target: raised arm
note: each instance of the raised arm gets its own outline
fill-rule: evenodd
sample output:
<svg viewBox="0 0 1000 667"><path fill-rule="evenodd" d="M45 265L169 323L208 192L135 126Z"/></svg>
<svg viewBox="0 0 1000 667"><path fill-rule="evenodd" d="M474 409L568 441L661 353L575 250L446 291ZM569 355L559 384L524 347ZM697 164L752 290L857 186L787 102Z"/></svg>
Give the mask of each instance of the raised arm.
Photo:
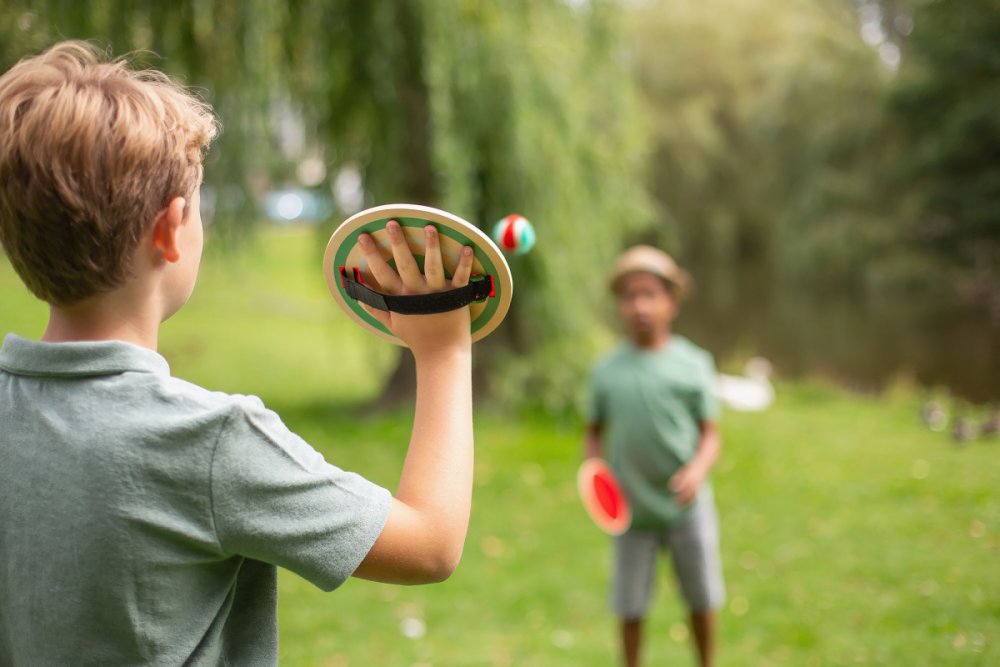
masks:
<svg viewBox="0 0 1000 667"><path fill-rule="evenodd" d="M433 315L402 315L369 310L410 347L415 359L417 379L415 415L411 439L398 486L384 529L353 576L379 581L408 584L442 582L455 570L462 554L471 510L473 451L470 314L467 308ZM370 236L362 235L358 242L374 276L384 290L394 294L420 294L467 285L472 267L472 249L465 248L453 278L448 282L443 272L437 233L433 227L425 228L426 250L423 276L413 258L398 223L390 222L386 227L398 273L383 260Z"/></svg>

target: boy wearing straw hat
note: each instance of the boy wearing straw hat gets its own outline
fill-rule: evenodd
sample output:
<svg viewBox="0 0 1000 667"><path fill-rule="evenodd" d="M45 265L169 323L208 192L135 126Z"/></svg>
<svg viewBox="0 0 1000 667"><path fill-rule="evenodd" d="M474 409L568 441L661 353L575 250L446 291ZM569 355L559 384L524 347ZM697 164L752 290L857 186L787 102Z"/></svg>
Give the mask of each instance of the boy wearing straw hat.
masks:
<svg viewBox="0 0 1000 667"><path fill-rule="evenodd" d="M718 408L712 390L715 371L711 355L671 330L680 302L689 290L690 278L666 253L649 246L633 246L618 258L610 281L627 339L596 363L589 385L585 455L607 458L631 504L633 517L629 531L615 538L612 607L619 620L625 665L639 665L643 621L651 599L658 551L669 550L679 587L690 612L690 622L701 666L714 665L716 611L725 600L719 550L718 524L709 475L722 447L717 427Z"/></svg>

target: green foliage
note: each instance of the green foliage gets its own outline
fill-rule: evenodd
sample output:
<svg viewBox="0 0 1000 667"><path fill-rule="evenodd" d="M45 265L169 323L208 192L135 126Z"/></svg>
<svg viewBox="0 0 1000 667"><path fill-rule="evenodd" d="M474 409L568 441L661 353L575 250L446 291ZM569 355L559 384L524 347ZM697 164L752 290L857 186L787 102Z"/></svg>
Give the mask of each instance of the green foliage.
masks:
<svg viewBox="0 0 1000 667"><path fill-rule="evenodd" d="M503 350L494 343L487 352L506 370L497 389L502 396L534 396L555 407L570 404L588 360L601 312L593 297L605 295L609 265L629 232L650 221L642 178L644 154L639 114L621 48L617 9L609 2L594 2L586 9L575 10L561 2L507 3L493 2L429 3L427 51L431 117L436 136L433 153L443 205L489 228L495 220L515 211L528 217L536 227L539 243L531 255L510 259L515 276L515 309L503 332Z"/></svg>
<svg viewBox="0 0 1000 667"><path fill-rule="evenodd" d="M584 369L580 348L587 349L599 324L599 312L581 294L603 294L607 268L627 232L649 221L649 210L641 176L644 156L636 101L620 49L619 9L611 2L595 2L580 10L561 2L427 2L368 3L344 13L337 10L315 11L301 26L301 43L311 45L296 63L303 78L318 71L336 72L320 86L302 86L320 92L314 109L339 165L358 165L363 171L369 204L403 200L434 205L458 214L488 230L496 220L512 212L524 215L534 223L540 241L532 255L511 259L516 297L504 327L478 348L480 368L506 368L503 376L483 371L495 398L520 400L526 395L546 397L554 408L570 405ZM320 51L321 34L332 35L333 48Z"/></svg>
<svg viewBox="0 0 1000 667"><path fill-rule="evenodd" d="M245 232L257 221L257 199L273 174L279 171L285 161L277 148L277 136L269 113L276 100L280 100L285 69L282 58L282 36L290 21L286 6L266 0L180 0L168 3L151 0L13 0L0 7L0 66L4 69L23 56L33 55L61 39L88 39L115 56L128 55L136 66L162 69L200 92L222 118L224 131L211 150L206 165L205 182L212 188L215 212L212 218L219 233L233 240L247 237Z"/></svg>
<svg viewBox="0 0 1000 667"><path fill-rule="evenodd" d="M540 242L532 255L513 260L516 295L508 323L481 348L482 377L496 377L488 369L503 364L509 372L490 388L500 397L545 396L555 408L571 405L594 330L600 330L600 311L586 295L603 294L606 272L626 233L650 221L643 176L644 153L639 112L622 47L620 5L610 0L599 0L578 6L556 0L532 2L352 1L183 0L173 3L133 0L51 1L8 5L0 14L13 25L0 35L0 51L10 63L13 57L39 50L59 37L86 37L109 43L115 53L146 47L164 57L140 56L202 88L222 118L225 131L208 162L205 176L216 192L217 235L237 236L253 222L253 201L269 188L291 179L297 163L307 157L321 158L331 176L348 167L361 172L367 205L406 201L446 208L487 229L506 213L522 213L534 223ZM305 135L299 142L286 137L289 124Z"/></svg>
<svg viewBox="0 0 1000 667"><path fill-rule="evenodd" d="M67 37L93 38L119 54L138 48L137 61L166 70L201 89L222 116L225 131L210 155L206 174L215 196L216 237L249 239L260 194L273 187L296 184L296 171L308 158L326 166L325 189L342 169L360 173L367 205L404 201L439 205L487 229L504 214L518 212L533 220L539 244L531 254L511 259L516 296L506 325L477 347L477 368L497 398L539 398L555 410L570 407L592 353L609 339L604 282L609 262L627 242L652 240L706 274L721 266L738 281L741 262L763 267L770 287L810 291L900 294L965 279L971 293L1000 304L998 208L998 30L997 0L921 1L706 0L702 2L521 0L176 0L10 0L0 6L0 67ZM888 68L860 35L859 7L881 6L887 35L902 47L902 69ZM913 33L895 29L894 17L913 15ZM341 210L323 231L352 211Z"/></svg>
<svg viewBox="0 0 1000 667"><path fill-rule="evenodd" d="M1000 281L995 272L1000 260L1000 166L997 161L1000 149L1000 6L996 0L966 0L919 3L914 9L914 31L905 46L902 76L890 108L905 130L911 148L899 170L919 191L919 209L909 230L915 240L950 265L964 269L965 276L984 281L987 295L1000 301Z"/></svg>
<svg viewBox="0 0 1000 667"><path fill-rule="evenodd" d="M699 3L646 2L633 19L637 45L636 72L653 116L655 149L652 188L661 205L665 222L656 237L691 262L715 264L754 260L767 262L774 273L839 285L863 277L870 264L891 242L895 235L882 169L892 146L892 134L883 117L882 99L890 81L875 51L862 42L854 3L782 2L779 8L767 0L713 0Z"/></svg>

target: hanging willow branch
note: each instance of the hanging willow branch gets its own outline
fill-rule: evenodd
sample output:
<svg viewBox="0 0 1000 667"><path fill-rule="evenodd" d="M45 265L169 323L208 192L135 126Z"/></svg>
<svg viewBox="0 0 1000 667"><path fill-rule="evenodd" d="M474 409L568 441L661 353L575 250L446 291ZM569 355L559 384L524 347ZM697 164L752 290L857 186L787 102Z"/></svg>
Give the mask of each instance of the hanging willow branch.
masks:
<svg viewBox="0 0 1000 667"><path fill-rule="evenodd" d="M361 171L368 204L410 200L449 209L484 227L512 211L528 216L536 226L540 247L529 256L513 260L518 290L510 320L480 356L480 366L504 363L505 373L491 388L509 396L546 396L553 405L569 405L591 355L590 332L602 330L594 297L603 293L605 268L627 233L651 220L643 185L643 144L619 23L620 3L597 0L576 8L562 1L340 0L178 0L168 3L149 0L11 0L0 9L0 56L5 66L62 38L87 38L109 46L116 55L141 49L136 61L165 70L203 91L222 119L224 132L208 159L206 181L216 194L216 232L237 239L256 220L255 201L264 190L292 179L301 154L290 153L275 117L291 117L306 135L301 149L320 154L330 175L349 165Z"/></svg>

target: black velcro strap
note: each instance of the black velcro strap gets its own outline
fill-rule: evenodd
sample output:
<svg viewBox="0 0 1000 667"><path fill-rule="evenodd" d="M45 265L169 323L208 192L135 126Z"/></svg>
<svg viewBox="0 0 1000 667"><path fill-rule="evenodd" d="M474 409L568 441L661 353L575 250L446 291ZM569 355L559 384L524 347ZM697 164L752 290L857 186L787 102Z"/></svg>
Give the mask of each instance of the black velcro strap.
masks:
<svg viewBox="0 0 1000 667"><path fill-rule="evenodd" d="M343 288L347 295L378 310L395 312L401 314L431 314L455 310L495 295L492 275L474 276L466 286L442 292L414 295L391 295L375 291L362 283L360 272L357 268L353 269L353 277L349 276L345 267L340 267Z"/></svg>

